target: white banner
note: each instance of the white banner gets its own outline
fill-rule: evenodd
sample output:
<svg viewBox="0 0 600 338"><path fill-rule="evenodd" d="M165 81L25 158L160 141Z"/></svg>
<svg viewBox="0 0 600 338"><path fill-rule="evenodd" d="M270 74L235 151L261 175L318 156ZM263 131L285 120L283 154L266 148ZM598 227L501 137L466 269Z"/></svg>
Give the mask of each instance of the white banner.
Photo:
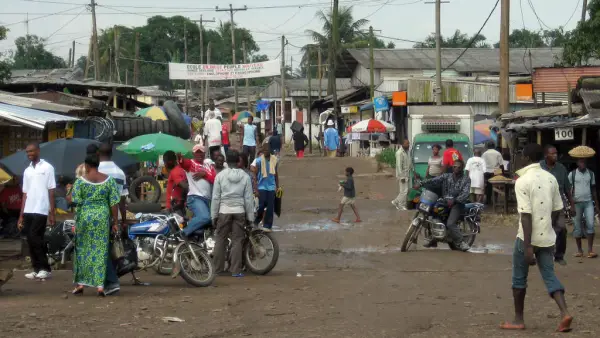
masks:
<svg viewBox="0 0 600 338"><path fill-rule="evenodd" d="M169 63L169 78L172 80L221 80L240 79L277 76L281 74L280 61L276 60L261 62L246 64L229 65L209 64L195 64Z"/></svg>

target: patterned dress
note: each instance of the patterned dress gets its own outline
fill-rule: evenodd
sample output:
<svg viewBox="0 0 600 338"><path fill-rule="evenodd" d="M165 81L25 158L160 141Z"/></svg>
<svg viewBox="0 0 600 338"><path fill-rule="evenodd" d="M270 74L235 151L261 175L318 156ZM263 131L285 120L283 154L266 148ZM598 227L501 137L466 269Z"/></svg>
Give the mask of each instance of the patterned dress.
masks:
<svg viewBox="0 0 600 338"><path fill-rule="evenodd" d="M74 184L72 194L72 201L77 204L76 219L75 251L74 268L74 284L92 287L103 287L106 275L110 228L110 207L117 204L120 200L118 188L114 179L110 177L101 183L92 183L81 177Z"/></svg>

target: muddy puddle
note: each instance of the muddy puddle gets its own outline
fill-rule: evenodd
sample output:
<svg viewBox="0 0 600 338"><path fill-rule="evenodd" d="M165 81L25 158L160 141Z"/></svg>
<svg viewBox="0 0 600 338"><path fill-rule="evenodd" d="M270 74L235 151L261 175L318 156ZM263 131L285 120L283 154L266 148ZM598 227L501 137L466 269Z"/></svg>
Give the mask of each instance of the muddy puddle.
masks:
<svg viewBox="0 0 600 338"><path fill-rule="evenodd" d="M326 219L311 221L308 222L290 223L283 225L280 227L276 225L273 228L274 231L279 232L290 232L313 231L326 231L345 230L352 229L355 225L354 223L346 222L336 223L330 220Z"/></svg>

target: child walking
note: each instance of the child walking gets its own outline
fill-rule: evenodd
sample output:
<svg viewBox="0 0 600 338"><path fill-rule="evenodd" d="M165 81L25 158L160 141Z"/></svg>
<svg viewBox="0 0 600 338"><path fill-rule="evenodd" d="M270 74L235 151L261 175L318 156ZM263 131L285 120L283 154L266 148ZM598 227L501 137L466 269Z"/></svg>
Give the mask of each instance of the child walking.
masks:
<svg viewBox="0 0 600 338"><path fill-rule="evenodd" d="M356 217L355 223L361 222L361 220L355 205L356 194L353 177L354 169L351 167L347 167L345 170L346 177L346 181L340 181L340 185L344 190L344 195L341 201L339 206L337 218L332 219L334 222L339 223L340 221L344 206L349 205L352 209Z"/></svg>

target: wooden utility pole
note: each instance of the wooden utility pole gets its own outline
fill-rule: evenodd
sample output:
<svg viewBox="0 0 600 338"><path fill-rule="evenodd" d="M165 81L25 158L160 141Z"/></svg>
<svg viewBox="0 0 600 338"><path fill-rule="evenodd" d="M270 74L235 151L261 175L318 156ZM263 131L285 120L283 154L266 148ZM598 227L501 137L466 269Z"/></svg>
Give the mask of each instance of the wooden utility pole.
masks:
<svg viewBox="0 0 600 338"><path fill-rule="evenodd" d="M318 46L317 54L318 56L318 69L317 69L319 84L319 90L318 95L319 101L322 97L322 52L320 46Z"/></svg>
<svg viewBox="0 0 600 338"><path fill-rule="evenodd" d="M192 22L196 22L199 24L198 29L199 27L200 59L200 64L204 64L204 44L203 23L208 22L215 22L217 21L213 18L212 20L205 20L201 14L200 16L200 20L195 20ZM203 82L201 79L199 82L199 86L201 105L201 111L204 112L205 110L205 103L207 99L204 98Z"/></svg>
<svg viewBox="0 0 600 338"><path fill-rule="evenodd" d="M113 35L114 33L115 54L114 52L115 66L115 72L118 84L122 82L121 81L119 69L119 63L120 43L120 36L119 31L117 26L115 24Z"/></svg>
<svg viewBox="0 0 600 338"><path fill-rule="evenodd" d="M510 18L510 0L501 0L501 16L500 39L500 72L499 95L499 108L500 114L505 114L509 112L510 103L509 98L509 40Z"/></svg>
<svg viewBox="0 0 600 338"><path fill-rule="evenodd" d="M95 0L91 0L92 23L93 29L93 41L94 67L94 79L99 81L100 67L100 60L98 44L97 22L96 21L96 5Z"/></svg>
<svg viewBox="0 0 600 338"><path fill-rule="evenodd" d="M252 106L250 98L249 81L248 77L245 80L245 87L247 103L247 108L249 112L252 112ZM242 44L243 62L247 64L246 46L246 42L242 40Z"/></svg>
<svg viewBox="0 0 600 338"><path fill-rule="evenodd" d="M112 67L112 50L113 52L112 46L109 46L109 50L108 59L109 59L108 61L109 67L108 71L109 71L108 77L108 81L111 82L112 82L112 74L113 76Z"/></svg>
<svg viewBox="0 0 600 338"><path fill-rule="evenodd" d="M285 36L282 35L281 40L281 88L282 92L281 96L281 107L280 112L282 127L282 138L284 144L285 142L285 104L286 98L285 75L285 49L286 41Z"/></svg>
<svg viewBox="0 0 600 338"><path fill-rule="evenodd" d="M90 42L88 46L88 52L86 60L86 64L84 72L84 79L88 79L88 74L90 66L91 58L92 55L93 35L90 38Z"/></svg>
<svg viewBox="0 0 600 338"><path fill-rule="evenodd" d="M187 65L188 60L188 56L187 37L187 27L186 23L187 21L188 20L184 21L184 61ZM186 115L189 111L188 92L188 80L185 80L185 111Z"/></svg>
<svg viewBox="0 0 600 338"><path fill-rule="evenodd" d="M441 106L442 104L442 78L441 55L441 0L436 0L435 8L436 12L436 91L435 89L436 97L436 105Z"/></svg>
<svg viewBox="0 0 600 338"><path fill-rule="evenodd" d="M587 0L583 0L582 10L581 21L581 22L585 22L586 20L587 8L588 2Z"/></svg>
<svg viewBox="0 0 600 338"><path fill-rule="evenodd" d="M207 53L206 64L210 64L211 62L210 58L211 54L211 42L208 42L207 49ZM210 82L208 79L206 82L205 94L205 98L207 99L208 102L210 100L209 96L209 92ZM204 110L202 113L204 114Z"/></svg>
<svg viewBox="0 0 600 338"><path fill-rule="evenodd" d="M140 33L136 31L135 38L135 50L134 71L134 77L133 81L136 88L139 84L139 67L140 47L140 41L139 43Z"/></svg>
<svg viewBox="0 0 600 338"><path fill-rule="evenodd" d="M72 52L72 48L69 49L68 65L70 68L72 64L72 59L73 55Z"/></svg>
<svg viewBox="0 0 600 338"><path fill-rule="evenodd" d="M233 16L234 12L241 11L247 11L247 5L242 8L233 8L231 3L228 9L220 9L217 5L216 10L217 12L222 11L229 11L230 13L231 36L232 44L232 64L236 66L236 58L235 37L235 26ZM238 86L237 79L234 79L234 109L235 109L234 113L238 113Z"/></svg>
<svg viewBox="0 0 600 338"><path fill-rule="evenodd" d="M369 28L369 44L370 74L370 98L372 102L374 99L374 35L373 28L371 25Z"/></svg>
<svg viewBox="0 0 600 338"><path fill-rule="evenodd" d="M309 141L309 153L312 154L312 115L311 111L312 101L312 91L311 80L312 76L311 69L311 51L312 51L310 46L308 46L307 54L308 76L308 108L307 108L309 135L308 137Z"/></svg>
<svg viewBox="0 0 600 338"><path fill-rule="evenodd" d="M333 66L330 66L330 86L332 89L332 96L333 106L336 117L338 124L338 132L341 137L343 126L339 126L340 116L340 110L338 104L336 78L337 61L338 53L337 45L339 40L339 25L338 21L339 7L339 0L333 0L333 13L332 23L333 27L332 32L332 44L330 54L332 57L328 63Z"/></svg>
<svg viewBox="0 0 600 338"><path fill-rule="evenodd" d="M72 52L71 65L69 66L74 67L75 65L75 61L76 63L75 56L75 41L73 41L72 44Z"/></svg>

